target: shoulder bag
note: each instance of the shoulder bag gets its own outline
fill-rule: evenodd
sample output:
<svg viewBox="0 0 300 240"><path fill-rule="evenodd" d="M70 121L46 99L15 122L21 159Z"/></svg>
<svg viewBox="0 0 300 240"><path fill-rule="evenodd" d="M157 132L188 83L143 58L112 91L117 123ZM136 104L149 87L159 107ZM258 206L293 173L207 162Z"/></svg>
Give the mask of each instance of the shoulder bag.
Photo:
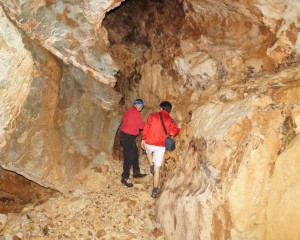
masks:
<svg viewBox="0 0 300 240"><path fill-rule="evenodd" d="M166 139L165 144L166 151L172 152L171 151L175 150L175 142L169 135ZM160 111L159 113L162 124L163 127L166 134L168 135L163 119L162 114Z"/></svg>

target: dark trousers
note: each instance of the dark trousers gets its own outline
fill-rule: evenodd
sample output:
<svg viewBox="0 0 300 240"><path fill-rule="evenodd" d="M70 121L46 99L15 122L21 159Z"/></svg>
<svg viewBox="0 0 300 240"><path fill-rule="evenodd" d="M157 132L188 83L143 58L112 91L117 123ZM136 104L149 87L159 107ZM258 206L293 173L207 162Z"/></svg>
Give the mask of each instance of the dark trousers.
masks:
<svg viewBox="0 0 300 240"><path fill-rule="evenodd" d="M125 133L121 131L120 134L120 141L123 148L123 158L124 156L123 169L122 178L124 178L129 179L131 166L133 167L133 173L139 173L140 171L139 164L139 160L138 149L136 145L136 136L131 135Z"/></svg>

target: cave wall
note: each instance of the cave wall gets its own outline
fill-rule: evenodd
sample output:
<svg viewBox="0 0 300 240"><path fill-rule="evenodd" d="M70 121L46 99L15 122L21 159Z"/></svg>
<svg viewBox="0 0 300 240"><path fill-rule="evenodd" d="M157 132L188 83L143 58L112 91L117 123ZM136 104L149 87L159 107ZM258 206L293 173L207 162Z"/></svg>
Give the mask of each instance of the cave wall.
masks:
<svg viewBox="0 0 300 240"><path fill-rule="evenodd" d="M168 155L163 175L162 193L157 203L157 219L169 239L297 239L299 235L296 226L300 219L298 214L292 215L291 207L284 208L283 205L295 206L299 190L296 183L297 156L293 156L290 164L296 168L292 170L284 169L283 157L291 146L296 147L299 128L299 28L299 5L283 1L277 9L278 2L248 1L159 1L130 1L107 15L104 24L108 31L112 54L124 74L120 79L125 97L130 100L135 93L139 93L146 103L145 115L156 109L160 101L166 99L172 101L174 108L171 114L179 124L182 130L177 140L177 150ZM290 181L286 179L288 175L293 175ZM279 211L276 204L283 204ZM281 211L284 217L277 219ZM129 83L126 87L125 78ZM281 203L282 196L285 202Z"/></svg>
<svg viewBox="0 0 300 240"><path fill-rule="evenodd" d="M189 0L183 2L185 13L185 22L183 32L183 40L181 43L187 51L207 51L212 58L222 62L222 66L227 75L236 75L237 73L250 74L272 70L281 66L286 66L294 62L299 60L299 21L297 17L299 13L299 4L295 2L285 1L262 1L258 0L254 1L223 1L221 2L212 0L206 1L201 1Z"/></svg>
<svg viewBox="0 0 300 240"><path fill-rule="evenodd" d="M1 1L1 4L5 11L18 26L25 31L28 36L39 41L43 46L47 50L68 64L74 65L95 78L98 81L109 85L114 86L115 82L114 74L118 71L118 68L112 60L109 54L107 54L105 30L101 31L99 22L103 17L103 12L107 11L111 8L120 4L120 1L108 2L99 2L91 0L81 1L77 0L73 1L64 1L48 0L44 1L38 0L22 2L23 1Z"/></svg>
<svg viewBox="0 0 300 240"><path fill-rule="evenodd" d="M266 213L267 218L266 233L267 239L295 239L299 238L300 234L298 226L299 226L299 206L297 202L299 198L299 160L299 133L296 138L290 143L286 149L276 160L276 164L270 186L270 196Z"/></svg>
<svg viewBox="0 0 300 240"><path fill-rule="evenodd" d="M55 55L37 38L29 34L39 34L24 27L23 29L7 16L1 8L1 47L1 66L4 73L1 77L1 145L0 151L1 165L4 169L15 172L43 186L61 191L66 191L78 188L91 168L102 163L111 156L113 147L115 133L120 123L120 110L117 104L120 100L120 95L105 81L100 80L93 74L87 75L86 70L89 66L68 65L66 60L60 58L60 54ZM35 17L39 16L44 7L40 7ZM24 10L23 14L29 14ZM110 75L110 69L106 75Z"/></svg>
<svg viewBox="0 0 300 240"><path fill-rule="evenodd" d="M271 75L267 84L261 84L262 79L258 78L250 84L232 88L225 88L213 97L214 101L203 105L193 112L192 118L185 132L180 133L182 144L178 150L182 153L176 158L177 164L170 173L157 207L159 220L166 228L170 238L181 239L188 233L188 239L297 239L298 233L297 228L289 227L299 223L299 215L292 214L289 207L278 209L278 201L282 198L287 199L286 206L295 204L295 199L289 195L298 195L300 190L295 183L293 172L298 168L292 170L284 165L297 166L297 151L287 158L290 146L298 146L299 124L299 68L293 68L278 75ZM276 229L276 235L270 230L271 226ZM284 155L287 162L283 164L281 159ZM286 77L292 74L293 78L287 81ZM278 220L280 214L284 214L284 219ZM279 223L283 221L288 225L283 226ZM255 85L260 87L253 92ZM281 236L290 236L278 238L279 231ZM246 96L242 97L239 93Z"/></svg>

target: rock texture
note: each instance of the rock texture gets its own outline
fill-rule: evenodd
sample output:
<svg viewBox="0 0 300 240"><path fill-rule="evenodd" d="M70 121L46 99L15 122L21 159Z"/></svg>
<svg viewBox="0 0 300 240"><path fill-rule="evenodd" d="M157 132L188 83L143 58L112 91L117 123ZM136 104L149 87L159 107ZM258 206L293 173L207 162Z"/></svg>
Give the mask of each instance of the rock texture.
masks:
<svg viewBox="0 0 300 240"><path fill-rule="evenodd" d="M299 133L282 154L277 158L273 176L271 182L269 192L270 192L270 196L266 212L268 221L267 222L267 229L266 233L267 239L297 239L300 235L298 226L300 219L299 215L297 214L299 207L296 200L299 198L299 149Z"/></svg>
<svg viewBox="0 0 300 240"><path fill-rule="evenodd" d="M290 199L288 205L294 205L295 201L292 197L288 197L290 193L284 193L282 188L291 190L297 196L300 189L294 186L293 173L297 168L289 169L286 165L295 165L287 161L297 161L297 151L285 158L287 162L283 164L281 159L290 152L289 148L297 145L297 136L299 132L299 98L298 94L290 94L290 90L298 92L300 76L298 68L292 68L275 75L271 75L272 80L264 76L264 85L261 78L253 79L245 85L237 85L221 89L216 96L211 96L211 102L203 105L194 111L186 132L181 134L182 145L177 151L181 152L177 169L173 170L158 203L158 215L160 222L165 228L169 238L180 239L185 237L188 230L188 239L209 239L211 235L216 239L285 239L280 237L272 231L266 231L266 225L277 225L276 230L282 234L287 234L284 226L280 224L276 216L280 215L278 211L283 212L287 211L284 217L285 222L293 216L293 221L288 224L299 223L299 217L286 210L279 210L277 204L270 204L280 198ZM289 231L290 239L297 239L298 234L296 229ZM287 81L287 76L294 76L291 80ZM284 171L287 175L277 172ZM206 229L201 232L196 229Z"/></svg>
<svg viewBox="0 0 300 240"><path fill-rule="evenodd" d="M70 65L66 65L52 54L47 51L44 45L32 40L16 26L11 23L1 8L1 23L3 27L0 40L3 47L1 51L1 65L4 73L1 77L1 128L0 132L1 140L0 154L1 158L1 166L5 169L16 172L31 180L43 186L61 191L65 191L76 188L81 185L81 180L90 168L101 163L112 154L114 136L120 122L120 112L117 104L121 97L109 86L95 79L92 75L88 75L80 68Z"/></svg>
<svg viewBox="0 0 300 240"><path fill-rule="evenodd" d="M31 204L40 203L47 200L51 196L56 192L49 189L45 189L36 183L25 178L13 172L9 172L4 170L0 168L0 213L5 214L14 212L15 213L19 212L23 209L25 205L31 203Z"/></svg>
<svg viewBox="0 0 300 240"><path fill-rule="evenodd" d="M298 182L299 132L300 127L299 90L300 82L299 63L300 49L299 20L300 6L297 1L252 0L220 1L213 0L107 1L66 1L47 0L43 1L1 1L0 66L4 75L0 76L1 112L0 147L1 167L14 171L44 186L58 189L66 194L76 187L82 189L72 195L65 195L68 206L83 201L86 207L92 202L83 190L93 188L92 181L101 182L102 176L95 176L92 170L113 159L112 155L121 157L117 133L122 111L137 97L143 98L146 103L143 113L144 119L152 111L156 111L160 101L168 99L173 105L172 115L182 129L177 141L177 150L166 156L165 172L162 176L162 193L156 204L156 218L166 239L299 239L300 217L297 202L300 190ZM42 236L44 224L37 226L37 235ZM114 238L111 228L103 238ZM96 227L89 233L95 238L97 234ZM52 206L52 199L43 206ZM73 236L69 229L66 237ZM135 194L128 203L136 200ZM100 196L92 193L92 199ZM128 223L122 222L120 228ZM41 210L30 208L34 212ZM137 237L131 234L127 238ZM4 216L1 221L7 222Z"/></svg>
<svg viewBox="0 0 300 240"><path fill-rule="evenodd" d="M124 5L124 9L117 9L115 15L117 20L124 18L120 23L114 20L114 13L107 16L106 22L113 51L131 82L147 103L146 112L153 111L162 99L169 99L175 105L172 114L182 128L177 150L169 156L172 162L166 175L164 189L157 206L157 217L165 232L168 239L277 239L268 226L275 228L277 236L288 236L292 239L298 239L298 230L286 227L299 224L299 216L293 216L293 222L287 221L291 216L286 210L283 220L288 225L280 226L280 221L276 220L275 202L272 206L268 203L279 201L283 189L279 190L273 184L273 176L278 160L299 133L299 104L297 90L299 83L299 31L289 29L292 25L298 27L299 6L281 1L281 15L275 10L274 2L252 1L182 1L176 4L170 1L140 3L136 1ZM135 93L133 86L121 90L130 96ZM130 57L133 53L140 58L134 60L137 64L133 65ZM133 7L147 10L148 15L137 10L132 11ZM293 197L299 193L299 187L293 188ZM295 201L292 196L288 205L294 206ZM130 60L123 61L117 56L125 56ZM288 189L293 186L282 183ZM274 195L270 194L273 185ZM274 214L270 220L270 211ZM127 29L132 24L133 28Z"/></svg>
<svg viewBox="0 0 300 240"><path fill-rule="evenodd" d="M61 59L67 64L71 64L81 69L99 81L113 86L115 82L113 75L118 70L107 51L105 43L106 36L105 32L101 34L99 27L96 23L102 19L105 12L118 5L119 1L103 3L96 3L96 1L74 1L76 2L49 0L51 1L29 1L25 2L5 1L1 2L6 11L19 27L23 29L31 38L36 39L49 51Z"/></svg>

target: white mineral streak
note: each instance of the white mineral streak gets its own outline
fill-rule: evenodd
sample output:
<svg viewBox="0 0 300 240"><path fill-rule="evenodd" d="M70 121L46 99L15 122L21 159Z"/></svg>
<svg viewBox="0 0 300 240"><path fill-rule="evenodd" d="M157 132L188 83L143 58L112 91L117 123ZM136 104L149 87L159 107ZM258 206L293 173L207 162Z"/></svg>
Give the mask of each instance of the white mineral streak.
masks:
<svg viewBox="0 0 300 240"><path fill-rule="evenodd" d="M203 52L194 52L185 54L182 58L175 59L176 68L178 72L185 81L188 86L195 87L208 82L212 82L217 76L217 62L213 59L209 57L209 55Z"/></svg>
<svg viewBox="0 0 300 240"><path fill-rule="evenodd" d="M239 119L251 114L251 109L245 106L246 101L242 101L234 103L225 105L221 104L208 104L199 108L194 112L191 123L194 126L199 126L193 131L194 136L205 136L209 139L222 139L225 134L235 123L239 121Z"/></svg>
<svg viewBox="0 0 300 240"><path fill-rule="evenodd" d="M68 56L65 56L58 50L52 45L56 40L55 36L48 38L43 44L46 49L53 54L59 58L63 60L63 62L67 64L71 64L74 66L79 68L89 75L91 74L95 79L96 80L102 83L109 85L109 86L114 87L116 80L113 76L106 74L107 73L97 71L85 65L80 64L76 59L76 57L72 56L66 57Z"/></svg>
<svg viewBox="0 0 300 240"><path fill-rule="evenodd" d="M291 1L269 0L262 0L260 1L256 1L255 5L263 14L263 20L266 25L277 35L278 39L278 44L274 44L274 46L269 49L269 53L273 51L277 46L285 44L295 51L299 54L300 52L300 32L298 29L298 36L295 44L290 42L290 40L286 38L285 32L290 28L291 24L295 24L296 28L300 28L300 23L298 19L300 12L300 1ZM280 25L279 29L276 29L277 25L277 21L283 21ZM292 51L288 49L287 51Z"/></svg>
<svg viewBox="0 0 300 240"><path fill-rule="evenodd" d="M95 0L84 0L82 1L83 11L84 13L89 22L90 22L99 26L101 24L106 13L115 8L119 6L124 0L113 1L109 0L101 0L103 1Z"/></svg>

